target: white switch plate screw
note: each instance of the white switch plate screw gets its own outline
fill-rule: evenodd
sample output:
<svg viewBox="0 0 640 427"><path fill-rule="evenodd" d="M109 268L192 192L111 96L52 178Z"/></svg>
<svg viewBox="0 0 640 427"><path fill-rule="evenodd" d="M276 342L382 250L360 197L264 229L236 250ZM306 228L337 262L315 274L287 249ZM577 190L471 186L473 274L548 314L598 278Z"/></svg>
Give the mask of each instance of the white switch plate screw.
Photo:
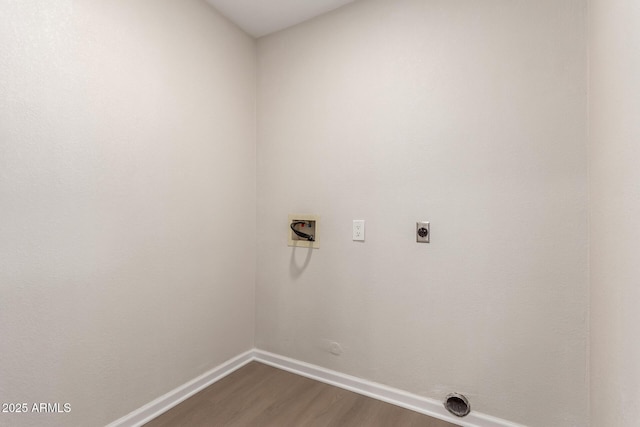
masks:
<svg viewBox="0 0 640 427"><path fill-rule="evenodd" d="M363 220L353 220L353 241L364 241L365 239L365 221Z"/></svg>

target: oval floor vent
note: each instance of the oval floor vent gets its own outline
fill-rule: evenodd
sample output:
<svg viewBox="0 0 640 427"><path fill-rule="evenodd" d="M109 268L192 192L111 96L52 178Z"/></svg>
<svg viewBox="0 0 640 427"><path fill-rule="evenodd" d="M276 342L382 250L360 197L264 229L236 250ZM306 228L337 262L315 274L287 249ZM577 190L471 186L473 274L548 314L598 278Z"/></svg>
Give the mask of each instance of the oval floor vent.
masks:
<svg viewBox="0 0 640 427"><path fill-rule="evenodd" d="M464 417L470 413L470 405L468 400L465 396L458 393L451 393L445 398L444 405L447 410L454 415L460 417Z"/></svg>

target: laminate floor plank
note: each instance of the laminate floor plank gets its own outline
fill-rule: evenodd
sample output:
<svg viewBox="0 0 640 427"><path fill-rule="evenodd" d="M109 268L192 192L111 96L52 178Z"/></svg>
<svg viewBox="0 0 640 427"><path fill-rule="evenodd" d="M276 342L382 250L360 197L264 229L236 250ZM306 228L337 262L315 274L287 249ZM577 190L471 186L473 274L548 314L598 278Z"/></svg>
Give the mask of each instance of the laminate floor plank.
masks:
<svg viewBox="0 0 640 427"><path fill-rule="evenodd" d="M145 425L147 427L314 427L455 427L456 425L345 390L256 362L251 362L171 409Z"/></svg>

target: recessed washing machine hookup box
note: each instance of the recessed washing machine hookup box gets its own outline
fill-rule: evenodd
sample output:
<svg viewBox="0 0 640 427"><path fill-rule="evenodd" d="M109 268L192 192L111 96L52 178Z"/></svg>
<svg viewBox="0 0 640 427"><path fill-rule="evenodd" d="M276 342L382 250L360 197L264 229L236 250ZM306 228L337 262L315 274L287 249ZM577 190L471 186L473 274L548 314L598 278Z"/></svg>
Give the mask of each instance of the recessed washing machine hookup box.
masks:
<svg viewBox="0 0 640 427"><path fill-rule="evenodd" d="M288 220L288 246L312 248L319 249L319 216L315 215L299 214L290 214Z"/></svg>

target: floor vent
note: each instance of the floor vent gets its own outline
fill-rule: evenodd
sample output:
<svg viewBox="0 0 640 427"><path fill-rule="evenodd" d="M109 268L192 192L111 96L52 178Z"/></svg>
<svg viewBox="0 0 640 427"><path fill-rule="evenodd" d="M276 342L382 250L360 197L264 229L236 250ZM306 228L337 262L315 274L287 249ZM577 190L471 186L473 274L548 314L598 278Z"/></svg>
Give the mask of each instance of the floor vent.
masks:
<svg viewBox="0 0 640 427"><path fill-rule="evenodd" d="M456 393L451 393L445 398L444 405L447 410L454 415L460 417L464 417L470 413L470 405L468 399L463 395Z"/></svg>

